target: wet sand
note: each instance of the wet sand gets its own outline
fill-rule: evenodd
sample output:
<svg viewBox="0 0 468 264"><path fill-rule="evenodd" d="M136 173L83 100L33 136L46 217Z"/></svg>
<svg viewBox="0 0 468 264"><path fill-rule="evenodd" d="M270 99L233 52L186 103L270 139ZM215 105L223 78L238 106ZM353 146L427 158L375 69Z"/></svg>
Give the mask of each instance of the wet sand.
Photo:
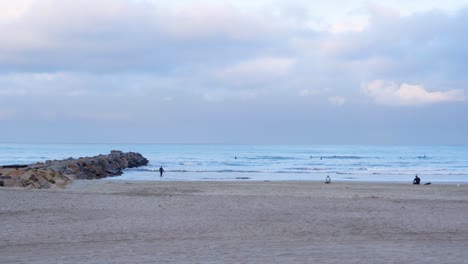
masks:
<svg viewBox="0 0 468 264"><path fill-rule="evenodd" d="M93 180L75 182L66 189L40 190L0 189L0 216L1 222L0 263L468 263L468 185L440 184L414 186L410 184L335 182L328 184L317 182L144 182Z"/></svg>

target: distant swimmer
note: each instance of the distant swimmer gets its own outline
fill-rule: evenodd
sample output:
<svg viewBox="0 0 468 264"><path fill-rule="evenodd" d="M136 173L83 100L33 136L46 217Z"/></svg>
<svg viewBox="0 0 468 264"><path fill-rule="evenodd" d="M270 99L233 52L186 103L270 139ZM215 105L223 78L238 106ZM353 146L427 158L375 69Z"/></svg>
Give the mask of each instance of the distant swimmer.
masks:
<svg viewBox="0 0 468 264"><path fill-rule="evenodd" d="M331 183L331 179L327 174L327 176L325 180L326 185L327 184Z"/></svg>
<svg viewBox="0 0 468 264"><path fill-rule="evenodd" d="M160 176L161 177L162 177L164 172L165 172L162 166L159 168Z"/></svg>
<svg viewBox="0 0 468 264"><path fill-rule="evenodd" d="M413 184L419 185L421 180L418 176L419 175L416 175L413 181Z"/></svg>
<svg viewBox="0 0 468 264"><path fill-rule="evenodd" d="M237 159L237 156L235 156L235 159Z"/></svg>

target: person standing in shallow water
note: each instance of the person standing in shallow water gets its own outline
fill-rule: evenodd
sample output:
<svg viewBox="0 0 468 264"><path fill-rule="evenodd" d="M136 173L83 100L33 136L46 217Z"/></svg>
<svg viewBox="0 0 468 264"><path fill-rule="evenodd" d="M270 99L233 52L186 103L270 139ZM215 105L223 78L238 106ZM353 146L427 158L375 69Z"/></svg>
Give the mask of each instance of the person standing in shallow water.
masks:
<svg viewBox="0 0 468 264"><path fill-rule="evenodd" d="M164 172L165 172L162 166L159 168L160 176L161 177L162 177Z"/></svg>
<svg viewBox="0 0 468 264"><path fill-rule="evenodd" d="M419 185L420 184L420 180L422 180L417 176L419 175L416 175L413 181L413 184L415 184Z"/></svg>

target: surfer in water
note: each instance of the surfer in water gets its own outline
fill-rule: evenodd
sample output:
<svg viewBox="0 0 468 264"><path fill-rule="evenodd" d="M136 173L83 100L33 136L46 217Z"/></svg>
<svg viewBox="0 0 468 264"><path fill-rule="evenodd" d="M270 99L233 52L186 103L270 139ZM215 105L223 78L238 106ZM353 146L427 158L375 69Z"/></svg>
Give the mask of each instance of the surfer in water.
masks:
<svg viewBox="0 0 468 264"><path fill-rule="evenodd" d="M164 172L165 172L162 166L159 168L160 176L161 177L162 177Z"/></svg>

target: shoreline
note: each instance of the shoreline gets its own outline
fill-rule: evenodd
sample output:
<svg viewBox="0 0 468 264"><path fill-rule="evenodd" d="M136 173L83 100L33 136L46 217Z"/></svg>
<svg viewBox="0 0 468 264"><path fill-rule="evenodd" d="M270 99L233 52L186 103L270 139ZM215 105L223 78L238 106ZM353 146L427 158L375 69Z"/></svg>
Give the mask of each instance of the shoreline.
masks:
<svg viewBox="0 0 468 264"><path fill-rule="evenodd" d="M434 183L440 182L447 183L468 183L468 174L426 174L422 173L408 174L361 174L357 173L351 174L342 174L338 175L333 173L297 173L260 172L244 172L240 171L230 172L194 172L190 171L182 172L172 172L168 169L162 179L163 180L186 181L235 181L239 180L248 181L263 181L267 180L274 181L324 181L327 176L330 176L332 181L347 181L370 182L412 182L416 174L422 178L423 183L429 182ZM160 180L159 172L155 171L151 171L146 168L136 170L128 170L124 171L123 175L117 177L117 179L132 180L141 180L156 181Z"/></svg>
<svg viewBox="0 0 468 264"><path fill-rule="evenodd" d="M310 182L315 183L324 183L326 180L317 180L313 179L309 180L301 180L303 179L295 180L296 179L288 180L265 180L243 179L227 179L223 180L213 179L215 180L208 179L202 180L194 179L196 180L176 179L160 179L158 175L154 180L150 180L142 179L144 180L128 179L118 179L119 176L115 177L111 177L100 179L98 180L107 181L117 181L140 182L145 182L149 183L158 182L214 182L218 183L231 182L257 183L266 182L301 182L306 183ZM348 179L332 179L331 184L336 183L352 183L361 184L359 183L367 184L390 184L413 185L412 180L408 181L402 181L378 180L372 181L368 180ZM468 181L427 181L432 185L461 185L468 185ZM423 181L420 185L425 185Z"/></svg>

